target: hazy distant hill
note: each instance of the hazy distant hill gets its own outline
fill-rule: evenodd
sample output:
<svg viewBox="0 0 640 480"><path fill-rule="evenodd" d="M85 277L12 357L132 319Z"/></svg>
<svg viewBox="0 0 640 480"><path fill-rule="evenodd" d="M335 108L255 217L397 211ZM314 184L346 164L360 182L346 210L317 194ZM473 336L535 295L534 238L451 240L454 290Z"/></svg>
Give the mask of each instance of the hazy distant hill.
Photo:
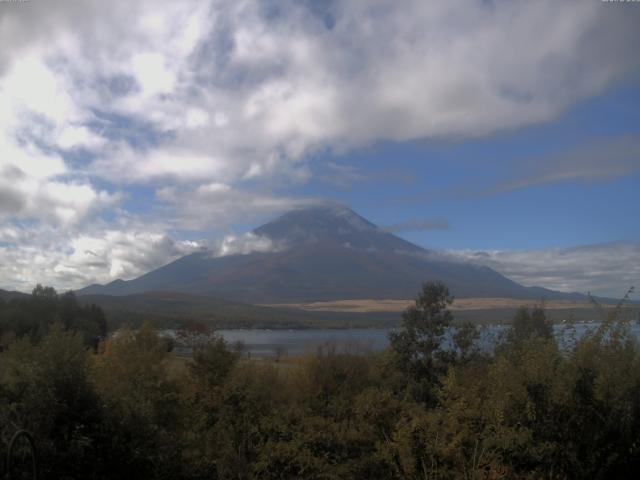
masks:
<svg viewBox="0 0 640 480"><path fill-rule="evenodd" d="M6 301L9 300L16 298L25 298L29 295L28 294L16 291L9 291L1 289L0 290L0 299L2 299Z"/></svg>
<svg viewBox="0 0 640 480"><path fill-rule="evenodd" d="M126 295L151 291L172 291L211 296L250 303L278 303L363 298L414 298L423 282L429 280L442 280L458 297L496 297L534 299L555 299L584 298L577 294L568 294L535 287L524 287L488 267L447 260L432 251L417 246L383 230L346 207L331 203L292 211L254 230L253 235L274 247L272 251L214 257L210 252L198 252L184 257L130 281L117 280L106 285L93 285L80 290L78 294Z"/></svg>

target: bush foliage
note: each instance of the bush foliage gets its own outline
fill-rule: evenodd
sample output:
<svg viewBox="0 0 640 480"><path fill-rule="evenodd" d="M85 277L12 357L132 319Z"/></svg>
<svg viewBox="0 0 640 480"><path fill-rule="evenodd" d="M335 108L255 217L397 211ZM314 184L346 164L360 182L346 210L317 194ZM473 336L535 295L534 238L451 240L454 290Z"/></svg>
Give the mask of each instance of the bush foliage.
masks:
<svg viewBox="0 0 640 480"><path fill-rule="evenodd" d="M0 304L1 345L0 362L0 449L6 448L6 438L16 428L30 429L39 444L41 478L240 479L538 479L634 478L640 466L640 353L621 304L597 329L559 347L542 308L520 309L509 332L491 354L477 347L478 331L473 325L458 326L452 333L449 292L443 284L428 283L413 306L405 312L401 328L390 335L390 347L381 354L348 354L327 347L314 355L275 362L245 359L215 335L207 342L198 342L190 359L172 355L166 341L147 324L137 330L126 329L104 339L103 316L97 307L79 306L73 297L40 287L30 299Z"/></svg>

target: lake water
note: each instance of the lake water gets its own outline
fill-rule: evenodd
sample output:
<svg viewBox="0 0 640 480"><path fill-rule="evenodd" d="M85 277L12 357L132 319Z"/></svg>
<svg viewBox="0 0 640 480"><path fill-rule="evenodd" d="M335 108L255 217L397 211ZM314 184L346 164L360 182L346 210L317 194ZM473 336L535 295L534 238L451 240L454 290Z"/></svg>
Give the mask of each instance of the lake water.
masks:
<svg viewBox="0 0 640 480"><path fill-rule="evenodd" d="M244 345L244 351L251 356L260 357L268 357L280 355L294 356L316 352L320 349L334 348L339 351L345 351L357 353L384 350L388 345L388 334L391 329L328 329L282 330L231 329L218 331L227 341L231 345L241 341ZM480 340L481 347L490 349L506 328L500 325L486 327L483 331ZM565 325L554 325L554 331L559 342L567 342L571 338ZM574 325L577 339L587 331L596 329L599 323L580 323ZM630 327L636 338L640 339L640 324L635 323Z"/></svg>

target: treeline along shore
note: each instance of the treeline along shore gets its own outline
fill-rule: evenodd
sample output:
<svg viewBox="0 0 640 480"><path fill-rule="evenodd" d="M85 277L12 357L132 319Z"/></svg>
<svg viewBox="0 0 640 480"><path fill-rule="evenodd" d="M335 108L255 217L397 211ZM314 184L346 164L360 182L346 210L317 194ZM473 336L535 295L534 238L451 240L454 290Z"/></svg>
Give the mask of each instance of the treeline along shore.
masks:
<svg viewBox="0 0 640 480"><path fill-rule="evenodd" d="M454 321L448 287L438 282L425 283L416 301L405 310L396 329L389 333L389 346L384 352L347 353L328 347L302 357L252 361L218 335L200 335L192 328L190 359L172 354L171 343L148 323L108 336L106 319L101 307L80 304L72 293L60 295L52 288L38 286L31 295L0 301L0 459L0 477L10 468L10 478L33 478L54 479L471 479L548 478L552 479L635 478L640 468L640 350L629 326L635 319L624 298L615 308L608 309L597 328L558 346L548 317L543 308L520 308L493 350L480 349L477 324ZM14 439L17 431L28 431L36 450L22 438Z"/></svg>

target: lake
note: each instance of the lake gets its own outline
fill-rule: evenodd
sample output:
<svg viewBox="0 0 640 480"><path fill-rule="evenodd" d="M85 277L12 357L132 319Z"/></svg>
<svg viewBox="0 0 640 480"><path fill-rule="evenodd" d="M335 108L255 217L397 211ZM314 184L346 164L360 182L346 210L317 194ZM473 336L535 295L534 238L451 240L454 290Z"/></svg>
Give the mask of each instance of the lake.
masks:
<svg viewBox="0 0 640 480"><path fill-rule="evenodd" d="M237 342L243 342L246 354L257 357L270 357L280 355L295 356L310 353L314 353L320 348L334 347L339 351L346 351L358 353L384 350L388 345L388 334L391 329L317 329L295 330L229 329L218 331L231 346ZM501 325L495 325L484 328L480 341L482 347L489 350L497 339L504 331L506 327ZM598 327L598 321L589 323L579 323L574 325L577 338ZM560 343L570 341L570 335L565 325L554 325L556 337ZM640 339L640 324L634 323L630 326L636 338Z"/></svg>

